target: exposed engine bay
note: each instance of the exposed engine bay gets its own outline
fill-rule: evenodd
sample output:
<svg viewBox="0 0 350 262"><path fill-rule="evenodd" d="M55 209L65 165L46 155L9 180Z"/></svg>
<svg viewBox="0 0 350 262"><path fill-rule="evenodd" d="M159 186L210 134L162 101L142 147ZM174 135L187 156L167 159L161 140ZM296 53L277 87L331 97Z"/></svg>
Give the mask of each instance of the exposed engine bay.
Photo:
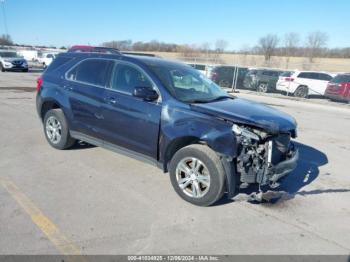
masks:
<svg viewBox="0 0 350 262"><path fill-rule="evenodd" d="M237 150L238 154L237 161L237 171L240 176L240 181L243 187L249 184L257 183L263 186L268 184L272 187L277 187L278 185L277 180L295 168L298 155L293 143L291 143L291 137L296 137L295 131L271 135L263 131L249 127L244 127L236 125L233 125L232 131L237 135Z"/></svg>

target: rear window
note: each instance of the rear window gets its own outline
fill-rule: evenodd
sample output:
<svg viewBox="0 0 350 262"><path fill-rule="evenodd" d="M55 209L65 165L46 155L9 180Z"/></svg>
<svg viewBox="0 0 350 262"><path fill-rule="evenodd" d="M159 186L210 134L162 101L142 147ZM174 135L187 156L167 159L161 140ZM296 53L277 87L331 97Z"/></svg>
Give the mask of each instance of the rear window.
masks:
<svg viewBox="0 0 350 262"><path fill-rule="evenodd" d="M72 69L67 73L67 78L70 80L77 81L98 86L105 87L109 80L110 74L114 64L114 62L110 60L100 59L89 59L80 63Z"/></svg>
<svg viewBox="0 0 350 262"><path fill-rule="evenodd" d="M69 57L59 56L54 60L53 61L46 70L45 72L48 73L46 72L51 72L66 64L72 60L74 58Z"/></svg>
<svg viewBox="0 0 350 262"><path fill-rule="evenodd" d="M293 73L294 75L294 72L290 71L285 71L287 72L283 72L280 76L285 77L291 77Z"/></svg>
<svg viewBox="0 0 350 262"><path fill-rule="evenodd" d="M332 81L332 82L337 83L350 83L350 75L338 75L334 77Z"/></svg>
<svg viewBox="0 0 350 262"><path fill-rule="evenodd" d="M205 71L205 65L195 65L195 69L203 71Z"/></svg>

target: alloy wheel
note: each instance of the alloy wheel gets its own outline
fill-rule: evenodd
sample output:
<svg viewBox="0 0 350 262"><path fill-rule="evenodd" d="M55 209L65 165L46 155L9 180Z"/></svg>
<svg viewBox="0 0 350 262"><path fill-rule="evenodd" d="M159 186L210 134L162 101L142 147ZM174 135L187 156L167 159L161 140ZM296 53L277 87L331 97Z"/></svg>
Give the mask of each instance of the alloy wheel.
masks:
<svg viewBox="0 0 350 262"><path fill-rule="evenodd" d="M188 196L194 198L200 198L207 194L209 190L210 184L210 175L208 169L203 162L196 158L192 157L188 158L184 158L177 164L176 171L176 178L178 185L183 192Z"/></svg>
<svg viewBox="0 0 350 262"><path fill-rule="evenodd" d="M60 142L62 134L62 128L61 124L57 118L53 116L51 116L47 119L46 124L46 133L48 138L53 144L57 144Z"/></svg>

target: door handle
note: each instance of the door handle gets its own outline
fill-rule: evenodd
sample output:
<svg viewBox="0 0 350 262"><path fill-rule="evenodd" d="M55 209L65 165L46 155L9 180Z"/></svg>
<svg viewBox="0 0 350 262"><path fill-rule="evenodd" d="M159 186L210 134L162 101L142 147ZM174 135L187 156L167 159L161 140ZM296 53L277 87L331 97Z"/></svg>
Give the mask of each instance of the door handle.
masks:
<svg viewBox="0 0 350 262"><path fill-rule="evenodd" d="M66 86L64 86L63 89L68 91L72 91L73 89L73 87L68 85Z"/></svg>
<svg viewBox="0 0 350 262"><path fill-rule="evenodd" d="M102 120L104 119L104 116L103 115L98 113L94 113L94 115L97 119Z"/></svg>
<svg viewBox="0 0 350 262"><path fill-rule="evenodd" d="M109 97L104 99L108 104L116 104L117 102L117 100L113 97Z"/></svg>

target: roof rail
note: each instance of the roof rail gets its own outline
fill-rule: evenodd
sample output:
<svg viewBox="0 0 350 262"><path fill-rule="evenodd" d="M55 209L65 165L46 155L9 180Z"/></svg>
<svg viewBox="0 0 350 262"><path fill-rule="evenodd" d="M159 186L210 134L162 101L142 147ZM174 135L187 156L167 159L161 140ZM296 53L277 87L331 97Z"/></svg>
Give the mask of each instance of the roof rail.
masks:
<svg viewBox="0 0 350 262"><path fill-rule="evenodd" d="M71 53L76 52L76 53L80 52L97 53L112 54L116 54L121 55L121 52L117 49L116 48L100 47L85 45L75 45L71 47L67 52Z"/></svg>
<svg viewBox="0 0 350 262"><path fill-rule="evenodd" d="M158 57L157 55L148 53L131 52L126 51L125 53L124 51L120 53L123 53L121 54L128 55L143 56L154 57Z"/></svg>

